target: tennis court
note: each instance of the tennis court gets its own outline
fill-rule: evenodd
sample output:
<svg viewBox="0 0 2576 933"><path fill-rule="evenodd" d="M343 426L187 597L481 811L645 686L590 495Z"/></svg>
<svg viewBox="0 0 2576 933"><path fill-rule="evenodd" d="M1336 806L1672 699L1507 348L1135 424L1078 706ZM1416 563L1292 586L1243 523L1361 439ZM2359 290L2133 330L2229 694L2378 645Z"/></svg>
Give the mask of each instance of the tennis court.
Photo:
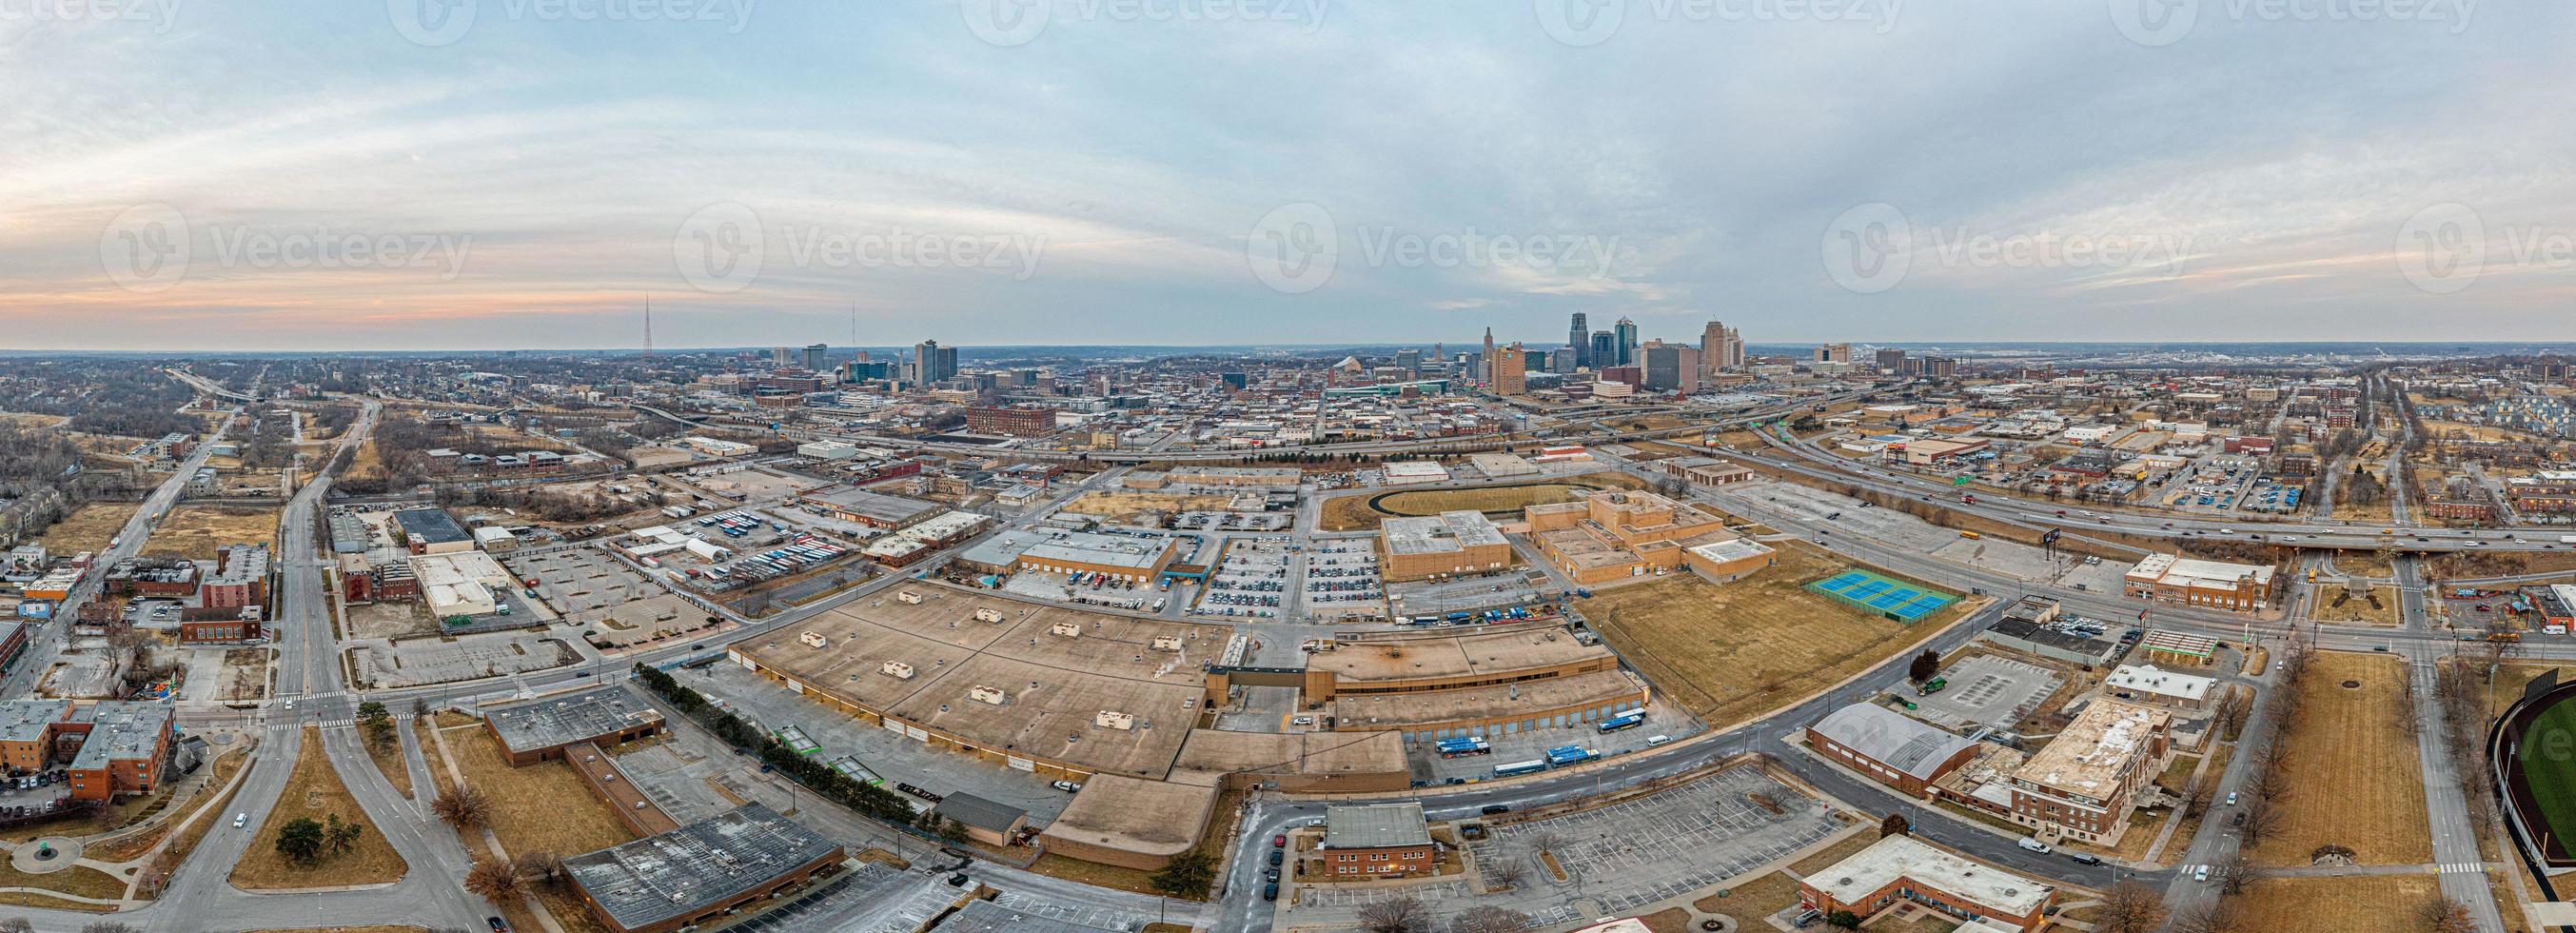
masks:
<svg viewBox="0 0 2576 933"><path fill-rule="evenodd" d="M1863 570L1848 569L1840 573L1808 585L1808 589L1837 599L1851 606L1900 622L1911 623L1935 612L1955 601L1956 595L1936 592Z"/></svg>

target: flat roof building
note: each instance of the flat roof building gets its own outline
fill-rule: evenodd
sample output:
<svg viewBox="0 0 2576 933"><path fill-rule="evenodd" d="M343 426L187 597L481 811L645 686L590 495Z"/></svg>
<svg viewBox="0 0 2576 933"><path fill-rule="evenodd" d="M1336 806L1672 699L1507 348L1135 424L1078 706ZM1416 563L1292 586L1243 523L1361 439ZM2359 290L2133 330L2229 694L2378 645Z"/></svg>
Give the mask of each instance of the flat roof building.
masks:
<svg viewBox="0 0 2576 933"><path fill-rule="evenodd" d="M562 860L565 873L598 919L617 933L668 933L696 925L736 907L798 884L817 871L844 858L843 847L755 802L660 834Z"/></svg>
<svg viewBox="0 0 2576 933"><path fill-rule="evenodd" d="M1416 800L1401 803L1327 806L1324 838L1316 855L1323 860L1325 873L1337 876L1401 876L1435 869L1437 856L1421 804Z"/></svg>
<svg viewBox="0 0 2576 933"><path fill-rule="evenodd" d="M1384 579L1395 581L1419 580L1442 574L1482 573L1506 569L1514 564L1510 542L1496 526L1479 511L1453 509L1437 516L1388 518L1381 523L1379 541L1384 557L1381 572Z"/></svg>
<svg viewBox="0 0 2576 933"><path fill-rule="evenodd" d="M58 732L84 734L81 747L64 769L76 800L109 800L122 795L151 793L162 779L176 737L174 707L170 702L106 701L74 710L69 719L55 726Z"/></svg>
<svg viewBox="0 0 2576 933"><path fill-rule="evenodd" d="M1956 920L1987 924L2015 931L2036 931L2050 923L2046 914L2058 895L2053 886L1988 865L1903 835L1892 835L1839 862L1805 876L1801 884L1801 904L1825 914L1847 910L1866 920L1903 903L1918 904Z"/></svg>
<svg viewBox="0 0 2576 933"><path fill-rule="evenodd" d="M466 551L472 548L472 538L450 514L439 508L417 508L393 512L391 519L407 547L413 554L434 554Z"/></svg>
<svg viewBox="0 0 2576 933"><path fill-rule="evenodd" d="M2128 818L2144 788L2168 756L2171 712L2104 697L2092 700L2074 720L2009 778L2012 795L2010 819L2047 835L2056 835L2114 847L2129 827Z"/></svg>
<svg viewBox="0 0 2576 933"><path fill-rule="evenodd" d="M2176 554L2153 554L2138 562L2124 577L2124 593L2131 597L2242 611L2257 611L2267 608L2275 581L2275 567L2183 558Z"/></svg>
<svg viewBox="0 0 2576 933"><path fill-rule="evenodd" d="M2215 678L2165 670L2152 665L2123 665L2116 668L2104 681L2104 689L2124 699L2132 699L2176 709L2197 710L2205 706L2217 682Z"/></svg>
<svg viewBox="0 0 2576 933"><path fill-rule="evenodd" d="M608 746L661 733L665 720L653 707L621 685L600 687L526 702L485 708L484 723L514 767L562 757L566 748L588 742Z"/></svg>
<svg viewBox="0 0 2576 933"><path fill-rule="evenodd" d="M944 506L926 501L878 493L857 487L838 486L801 494L797 498L805 504L821 508L836 518L885 529L905 528L947 510Z"/></svg>

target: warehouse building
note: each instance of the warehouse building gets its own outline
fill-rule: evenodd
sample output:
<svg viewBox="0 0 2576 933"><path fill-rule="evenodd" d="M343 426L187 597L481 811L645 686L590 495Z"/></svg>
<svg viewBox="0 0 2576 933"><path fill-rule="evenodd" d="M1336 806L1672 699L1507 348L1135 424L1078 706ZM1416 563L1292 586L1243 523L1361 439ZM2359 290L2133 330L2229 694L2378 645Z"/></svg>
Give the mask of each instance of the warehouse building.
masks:
<svg viewBox="0 0 2576 933"><path fill-rule="evenodd" d="M1436 516L1387 518L1380 524L1379 543L1383 558L1380 574L1388 581L1422 580L1440 575L1460 575L1503 570L1515 565L1511 545L1503 533L1479 511L1454 509Z"/></svg>
<svg viewBox="0 0 2576 933"><path fill-rule="evenodd" d="M1819 754L1910 795L1929 799L1938 780L1977 756L1977 743L1905 716L1875 703L1859 702L1839 708L1808 728L1807 743Z"/></svg>
<svg viewBox="0 0 2576 933"><path fill-rule="evenodd" d="M484 723L513 768L565 757L565 748L585 744L612 746L662 733L665 720L653 707L621 685L601 687L527 702L484 708Z"/></svg>
<svg viewBox="0 0 2576 933"><path fill-rule="evenodd" d="M460 524L442 508L417 508L394 512L390 518L408 550L414 554L448 554L473 550L473 539Z"/></svg>
<svg viewBox="0 0 2576 933"><path fill-rule="evenodd" d="M1560 628L1516 627L1456 635L1406 632L1338 635L1330 642L1320 642L1308 661L1301 690L1306 703L1322 703L1341 696L1406 693L1491 686L1619 670L1617 654L1600 644L1587 644Z"/></svg>
<svg viewBox="0 0 2576 933"><path fill-rule="evenodd" d="M791 888L845 858L843 847L754 802L672 831L563 860L564 871L596 918L616 933L669 933L702 924L738 907Z"/></svg>
<svg viewBox="0 0 2576 933"><path fill-rule="evenodd" d="M879 493L851 486L836 486L800 494L797 498L802 504L822 509L835 518L883 529L903 529L945 511L945 507L935 503Z"/></svg>

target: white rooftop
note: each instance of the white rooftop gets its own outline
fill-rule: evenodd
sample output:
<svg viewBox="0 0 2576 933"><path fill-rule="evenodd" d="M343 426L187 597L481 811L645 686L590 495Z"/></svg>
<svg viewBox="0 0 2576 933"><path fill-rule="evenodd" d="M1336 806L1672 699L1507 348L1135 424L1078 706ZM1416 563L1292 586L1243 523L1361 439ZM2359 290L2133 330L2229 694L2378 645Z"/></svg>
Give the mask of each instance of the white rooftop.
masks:
<svg viewBox="0 0 2576 933"><path fill-rule="evenodd" d="M1997 914L2019 916L2036 912L2054 891L2049 885L1959 856L1903 835L1885 837L1864 850L1807 877L1807 883L1833 895L1841 903L1857 902L1900 878L1986 908Z"/></svg>
<svg viewBox="0 0 2576 933"><path fill-rule="evenodd" d="M2165 670L2152 665L2121 665L2105 681L2107 689L2150 694L2194 702L2204 700L2216 682L2215 678Z"/></svg>

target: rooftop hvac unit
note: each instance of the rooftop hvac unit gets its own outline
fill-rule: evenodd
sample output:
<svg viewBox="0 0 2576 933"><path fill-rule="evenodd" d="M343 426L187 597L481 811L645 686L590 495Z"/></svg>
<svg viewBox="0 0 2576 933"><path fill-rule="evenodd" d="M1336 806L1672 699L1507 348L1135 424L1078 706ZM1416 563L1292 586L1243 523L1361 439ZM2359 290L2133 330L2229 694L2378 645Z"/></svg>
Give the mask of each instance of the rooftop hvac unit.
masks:
<svg viewBox="0 0 2576 933"><path fill-rule="evenodd" d="M1095 715L1095 726L1116 729L1124 731L1132 731L1135 727L1133 715L1123 712L1108 710L1102 710Z"/></svg>
<svg viewBox="0 0 2576 933"><path fill-rule="evenodd" d="M1182 650L1182 639L1177 636L1164 635L1154 637L1151 644L1154 650L1170 652L1177 652Z"/></svg>
<svg viewBox="0 0 2576 933"><path fill-rule="evenodd" d="M1005 616L1001 611L991 608L978 607L973 614L975 619L985 622L998 623L1004 621Z"/></svg>
<svg viewBox="0 0 2576 933"><path fill-rule="evenodd" d="M977 701L993 705L1004 705L1008 700L1008 694L1002 690L980 685L970 688L970 698Z"/></svg>
<svg viewBox="0 0 2576 933"><path fill-rule="evenodd" d="M922 597L915 593L910 591L899 591L897 595L898 601L908 604L919 604L923 602Z"/></svg>
<svg viewBox="0 0 2576 933"><path fill-rule="evenodd" d="M823 634L808 630L800 633L799 638L802 643L815 648L822 648L828 646L828 640Z"/></svg>
<svg viewBox="0 0 2576 933"><path fill-rule="evenodd" d="M902 679L911 679L914 675L914 669L912 665L904 662L888 660L881 665L881 672Z"/></svg>
<svg viewBox="0 0 2576 933"><path fill-rule="evenodd" d="M1071 638L1081 636L1082 630L1079 624L1066 622L1059 622L1051 625L1050 630L1052 634Z"/></svg>

